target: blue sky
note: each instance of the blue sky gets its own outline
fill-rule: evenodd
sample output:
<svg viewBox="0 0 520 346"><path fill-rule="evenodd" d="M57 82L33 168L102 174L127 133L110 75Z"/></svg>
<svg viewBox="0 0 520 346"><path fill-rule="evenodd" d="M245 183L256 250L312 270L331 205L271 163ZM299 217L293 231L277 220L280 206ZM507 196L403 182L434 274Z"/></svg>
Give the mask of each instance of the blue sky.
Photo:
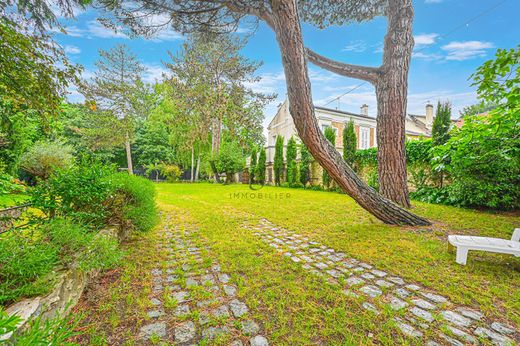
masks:
<svg viewBox="0 0 520 346"><path fill-rule="evenodd" d="M409 77L409 95L408 112L423 114L426 101L449 100L453 106L453 117L457 117L460 109L476 102L475 89L468 79L478 66L492 57L497 48L512 48L520 43L519 0L415 0L414 33L416 44ZM84 75L88 78L95 71L94 63L98 57L98 49L108 49L119 43L125 43L136 53L148 70L146 76L147 81L159 80L165 70L162 63L169 60L167 51L176 52L183 40L183 36L171 30L165 30L152 39L130 39L121 33L115 33L96 22L97 13L93 10L83 12L77 11L75 20L63 19L69 35L56 33L55 37L64 48L71 60L85 67ZM367 23L318 30L308 25L303 26L305 44L321 54L344 62L374 66L380 65L382 44L386 29L386 18L377 18ZM277 93L279 97L265 109L265 124L269 123L276 111L278 104L284 100L286 91L285 80L278 47L273 32L262 23L252 35L242 54L252 59L264 61L258 73L262 80L251 87L257 90ZM309 64L314 104L356 112L364 102L369 105L369 115L376 116L376 102L373 88L367 83L337 101L327 103L362 82L338 76ZM70 100L79 101L82 97L71 89ZM248 33L251 29L244 24L239 31ZM462 24L477 16L474 21L467 25ZM498 7L487 13L488 9L500 3Z"/></svg>

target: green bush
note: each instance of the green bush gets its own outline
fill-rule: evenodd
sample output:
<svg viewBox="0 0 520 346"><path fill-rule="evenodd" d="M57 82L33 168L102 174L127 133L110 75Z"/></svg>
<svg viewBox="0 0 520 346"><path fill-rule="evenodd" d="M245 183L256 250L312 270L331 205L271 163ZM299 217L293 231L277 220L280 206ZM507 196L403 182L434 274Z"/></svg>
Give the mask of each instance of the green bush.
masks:
<svg viewBox="0 0 520 346"><path fill-rule="evenodd" d="M55 170L70 167L74 162L74 158L72 154L73 150L70 146L64 144L58 141L52 142L41 141L36 143L25 153L20 157L20 167L25 171L34 177L42 179L47 179Z"/></svg>
<svg viewBox="0 0 520 346"><path fill-rule="evenodd" d="M106 204L107 199L111 196L113 189L109 176L113 174L114 170L100 164L86 162L80 165L71 167L67 169L60 169L55 172L45 181L40 182L32 191L32 201L34 206L44 211L48 216L53 217L59 216L72 218L78 222L93 228L100 228L104 226L106 220L109 216L109 211Z"/></svg>
<svg viewBox="0 0 520 346"><path fill-rule="evenodd" d="M132 176L125 173L118 173L111 176L110 179L114 193L109 202L110 218L114 221L122 225L141 231L149 231L155 226L158 220L158 216L155 201L155 188L152 182L144 178L136 176Z"/></svg>
<svg viewBox="0 0 520 346"><path fill-rule="evenodd" d="M48 244L45 239L33 238L26 236L20 232L11 232L0 236L0 305L4 305L17 299L22 296L31 296L44 293L48 288L49 283L48 276L59 262L59 252L57 247Z"/></svg>
<svg viewBox="0 0 520 346"><path fill-rule="evenodd" d="M66 219L56 218L35 226L35 235L30 236L30 230L7 233L0 240L0 291L0 304L14 301L23 296L31 296L46 293L52 282L51 274L58 266L69 267L73 262L79 269L86 270L111 268L119 262L123 254L119 249L117 239L110 238L92 232L83 226Z"/></svg>

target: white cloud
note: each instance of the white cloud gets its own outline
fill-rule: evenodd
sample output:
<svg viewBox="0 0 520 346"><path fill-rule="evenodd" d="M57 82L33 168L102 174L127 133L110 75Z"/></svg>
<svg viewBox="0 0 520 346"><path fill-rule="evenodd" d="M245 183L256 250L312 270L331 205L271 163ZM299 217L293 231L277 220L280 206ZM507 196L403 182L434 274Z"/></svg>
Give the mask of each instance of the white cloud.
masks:
<svg viewBox="0 0 520 346"><path fill-rule="evenodd" d="M431 61L436 60L440 60L444 57L442 55L434 53L416 52L414 51L412 54L412 58L419 59L420 59Z"/></svg>
<svg viewBox="0 0 520 346"><path fill-rule="evenodd" d="M246 83L246 86L256 92L269 93L277 93L279 97L285 95L285 74L282 72L271 72L267 73L264 73L259 76L260 80L257 82Z"/></svg>
<svg viewBox="0 0 520 346"><path fill-rule="evenodd" d="M450 60L461 61L471 59L477 57L482 57L486 55L486 50L495 47L491 42L477 41L453 41L448 44L441 47L441 49L447 52L446 60Z"/></svg>
<svg viewBox="0 0 520 346"><path fill-rule="evenodd" d="M71 45L66 45L64 48L65 53L70 54L79 54L81 51L82 50L78 47Z"/></svg>
<svg viewBox="0 0 520 346"><path fill-rule="evenodd" d="M351 41L341 50L344 51L350 51L358 53L365 51L367 47L367 44L362 40L353 40L355 41Z"/></svg>
<svg viewBox="0 0 520 346"><path fill-rule="evenodd" d="M152 83L163 80L163 74L167 74L168 70L163 66L158 64L146 64L144 65L145 69L145 72L143 77L143 81L147 83Z"/></svg>
<svg viewBox="0 0 520 346"><path fill-rule="evenodd" d="M422 47L434 44L439 35L436 33L431 33L429 34L424 34L414 35L415 46L418 47Z"/></svg>
<svg viewBox="0 0 520 346"><path fill-rule="evenodd" d="M116 31L111 28L107 28L97 21L96 20L92 20L87 23L87 33L95 37L102 38L123 38L125 39L129 37L119 29Z"/></svg>

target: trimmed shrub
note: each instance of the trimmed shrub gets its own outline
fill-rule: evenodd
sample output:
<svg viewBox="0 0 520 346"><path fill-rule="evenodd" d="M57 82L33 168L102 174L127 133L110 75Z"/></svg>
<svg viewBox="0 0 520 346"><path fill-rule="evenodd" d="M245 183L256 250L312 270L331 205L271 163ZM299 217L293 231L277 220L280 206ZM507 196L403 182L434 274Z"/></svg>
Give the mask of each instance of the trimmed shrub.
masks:
<svg viewBox="0 0 520 346"><path fill-rule="evenodd" d="M287 182L291 185L297 181L297 165L296 161L297 153L297 146L294 137L292 137L288 140L286 154L287 176Z"/></svg>
<svg viewBox="0 0 520 346"><path fill-rule="evenodd" d="M256 169L256 176L258 183L263 184L265 183L266 169L266 150L262 148L260 152L258 161Z"/></svg>
<svg viewBox="0 0 520 346"><path fill-rule="evenodd" d="M330 127L326 127L328 128L325 128L324 135L327 140L331 143L334 148L335 146L335 142L336 134L334 130ZM328 189L330 187L331 183L331 179L328 173L324 168L323 170L322 178L323 182L324 188Z"/></svg>
<svg viewBox="0 0 520 346"><path fill-rule="evenodd" d="M39 142L35 144L25 153L20 157L20 167L25 171L34 177L42 179L47 179L56 170L70 167L74 163L74 158L72 154L73 150L70 146L64 144L58 141L53 142Z"/></svg>
<svg viewBox="0 0 520 346"><path fill-rule="evenodd" d="M110 176L110 181L114 192L108 203L109 212L111 221L139 231L149 231L155 226L158 220L158 216L155 201L155 188L152 182L144 178L123 173L118 173Z"/></svg>
<svg viewBox="0 0 520 346"><path fill-rule="evenodd" d="M283 152L284 144L284 140L283 136L277 136L276 140L275 149L274 161L273 165L275 180L275 184L279 187L283 178L284 164L284 156Z"/></svg>

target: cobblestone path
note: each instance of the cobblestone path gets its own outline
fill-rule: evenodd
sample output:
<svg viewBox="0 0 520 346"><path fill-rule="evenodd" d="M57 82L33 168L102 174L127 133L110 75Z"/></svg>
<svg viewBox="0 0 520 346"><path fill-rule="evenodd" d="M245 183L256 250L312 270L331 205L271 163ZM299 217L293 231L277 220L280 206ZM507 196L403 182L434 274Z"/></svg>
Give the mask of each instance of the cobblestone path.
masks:
<svg viewBox="0 0 520 346"><path fill-rule="evenodd" d="M407 283L402 278L378 269L318 243L296 233L280 227L265 219L261 219L258 224L250 224L253 218L249 218L248 224L244 226L269 245L286 256L290 260L299 264L305 269L317 275L322 276L332 283L340 285L343 293L356 299L362 299L364 308L378 315L385 308L393 309L396 313L394 319L398 328L409 337L427 339L426 344L430 346L442 344L459 345L489 343L500 345L512 345L520 343L520 333L508 324L496 321L489 321L480 311L452 304L447 298L414 283Z"/></svg>
<svg viewBox="0 0 520 346"><path fill-rule="evenodd" d="M212 261L209 247L202 243L202 238L198 236L198 229L189 224L173 225L168 216L160 245L169 255L166 267L162 266L152 269L153 285L150 300L153 307L147 313L151 320L140 328L139 338L144 342L172 342L176 345L226 345L239 346L243 345L260 346L268 346L268 340L263 334L259 323L251 319L248 307L237 296L238 288L230 283L230 276L221 270L219 264Z"/></svg>

